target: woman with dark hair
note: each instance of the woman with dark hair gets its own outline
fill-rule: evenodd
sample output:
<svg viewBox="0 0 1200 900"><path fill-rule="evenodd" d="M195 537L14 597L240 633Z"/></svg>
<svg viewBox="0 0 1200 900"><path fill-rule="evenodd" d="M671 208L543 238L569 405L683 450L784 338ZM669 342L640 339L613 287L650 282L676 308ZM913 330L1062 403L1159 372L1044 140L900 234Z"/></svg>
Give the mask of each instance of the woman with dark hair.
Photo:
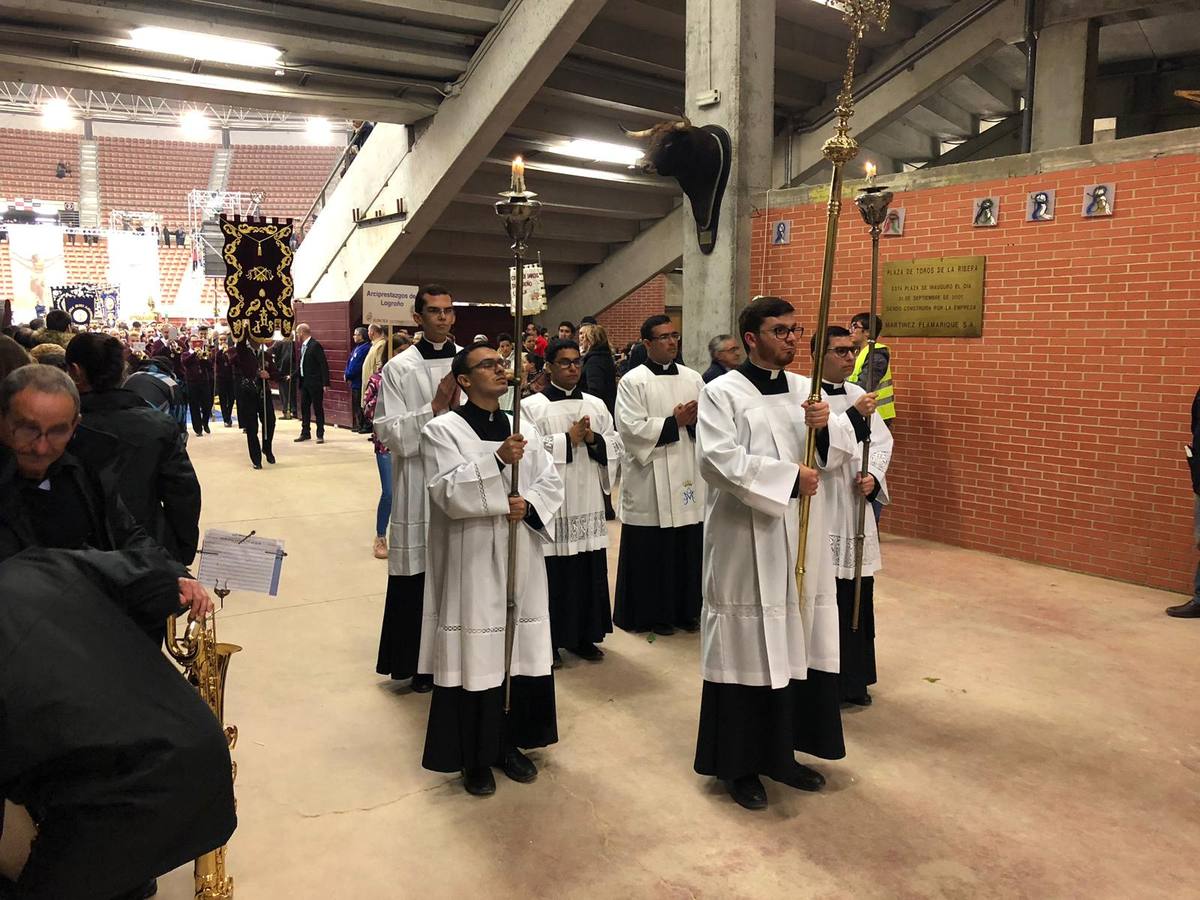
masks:
<svg viewBox="0 0 1200 900"><path fill-rule="evenodd" d="M140 396L121 387L125 374L124 348L116 338L98 333L85 333L72 339L66 350L67 369L81 396L81 422L69 447L72 453L110 478L135 520L179 562L187 566L194 560L199 540L200 486L186 450L186 439L170 416L148 405Z"/></svg>

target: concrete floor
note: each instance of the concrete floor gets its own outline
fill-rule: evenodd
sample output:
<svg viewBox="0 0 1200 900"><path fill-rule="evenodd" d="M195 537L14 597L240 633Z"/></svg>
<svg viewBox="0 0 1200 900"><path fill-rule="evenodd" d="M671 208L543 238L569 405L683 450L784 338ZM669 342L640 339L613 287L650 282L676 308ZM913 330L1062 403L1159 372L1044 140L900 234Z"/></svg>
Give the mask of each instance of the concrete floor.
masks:
<svg viewBox="0 0 1200 900"><path fill-rule="evenodd" d="M204 525L283 538L288 549L280 598L233 594L220 617L220 637L244 645L228 673L227 715L240 729L237 791L241 821L228 855L239 898L683 897L1200 897L1200 666L1200 622L1171 620L1161 612L1176 596L911 539L886 539L887 570L877 586L879 671L874 707L845 714L847 759L817 765L830 779L825 793L804 795L767 781L770 810L752 814L734 805L718 785L691 772L700 689L697 636L681 635L652 642L619 632L606 640L607 660L596 666L570 657L557 677L560 744L534 754L542 775L532 786L499 779L495 798L470 798L455 779L419 766L429 699L394 687L373 672L387 566L370 555L378 477L366 439L334 428L325 445L294 445L295 422L280 422L276 467L251 470L240 431L221 428L190 445L205 490ZM160 880L160 898L191 898L190 871L181 869Z"/></svg>

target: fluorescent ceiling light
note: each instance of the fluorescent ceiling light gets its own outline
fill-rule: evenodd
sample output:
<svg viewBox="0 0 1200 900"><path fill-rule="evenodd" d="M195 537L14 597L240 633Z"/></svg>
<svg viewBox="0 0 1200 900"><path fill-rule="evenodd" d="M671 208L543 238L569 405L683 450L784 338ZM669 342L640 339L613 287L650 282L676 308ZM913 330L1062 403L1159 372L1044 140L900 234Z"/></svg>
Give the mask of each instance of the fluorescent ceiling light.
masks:
<svg viewBox="0 0 1200 900"><path fill-rule="evenodd" d="M280 50L265 44L222 37L210 34L152 26L134 28L131 33L131 44L134 48L145 51L175 55L190 59L205 60L243 66L273 68L277 67L281 54Z"/></svg>
<svg viewBox="0 0 1200 900"><path fill-rule="evenodd" d="M199 109L187 109L180 115L180 127L186 137L190 139L202 139L208 136L211 128L209 120Z"/></svg>
<svg viewBox="0 0 1200 900"><path fill-rule="evenodd" d="M50 98L42 105L41 118L43 127L50 130L61 130L71 127L74 122L74 114L67 100L60 98Z"/></svg>
<svg viewBox="0 0 1200 900"><path fill-rule="evenodd" d="M315 116L307 118L306 127L306 132L307 138L311 143L318 144L329 144L332 136L332 127L330 121L324 117Z"/></svg>
<svg viewBox="0 0 1200 900"><path fill-rule="evenodd" d="M575 139L547 148L552 152L563 155L595 162L612 163L631 165L644 156L643 150L637 147L586 139Z"/></svg>

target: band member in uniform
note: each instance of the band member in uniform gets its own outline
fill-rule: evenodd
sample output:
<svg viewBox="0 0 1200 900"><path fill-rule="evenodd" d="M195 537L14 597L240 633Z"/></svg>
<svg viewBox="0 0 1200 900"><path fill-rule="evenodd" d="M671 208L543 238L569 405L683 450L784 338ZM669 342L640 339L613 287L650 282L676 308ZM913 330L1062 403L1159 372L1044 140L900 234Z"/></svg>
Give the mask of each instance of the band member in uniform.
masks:
<svg viewBox="0 0 1200 900"><path fill-rule="evenodd" d="M279 373L269 352L261 353L243 341L234 349L233 366L237 381L237 416L239 424L246 435L249 455L254 469L261 469L263 457L270 465L275 463L272 447L275 425L275 413L269 380L279 378ZM260 423L262 428L261 445L259 435Z"/></svg>
<svg viewBox="0 0 1200 900"><path fill-rule="evenodd" d="M514 781L525 783L536 779L536 765L517 748L544 747L557 741L544 545L553 540L554 516L563 499L563 484L536 428L523 422L523 433L512 433L509 415L498 406L509 385L499 353L486 344L477 344L455 355L451 371L468 400L449 414L430 420L421 434L421 453L430 476L429 568L426 594L435 617L423 626L420 669L435 673L423 761L424 768L439 772L462 771L467 792L484 797L496 791L491 766L498 766ZM505 666L509 535L511 522L518 523L511 665L511 709L505 714ZM512 464L519 462L519 496L509 497Z"/></svg>
<svg viewBox="0 0 1200 900"><path fill-rule="evenodd" d="M547 346L545 371L549 372L549 386L522 403L522 411L538 429L564 483L564 500L554 519L554 543L545 546L552 644L555 664L560 664L559 648L566 648L585 660L598 661L605 655L597 645L612 631L607 554L607 529L604 498L615 479L623 448L603 400L580 390L582 356L575 340L556 338Z"/></svg>
<svg viewBox="0 0 1200 900"><path fill-rule="evenodd" d="M209 423L211 417L214 393L214 364L206 338L202 335L191 338L190 347L181 354L181 365L185 377L190 415L193 432L199 437L211 432Z"/></svg>
<svg viewBox="0 0 1200 900"><path fill-rule="evenodd" d="M857 352L848 329L830 325L827 351L823 361L823 392L834 415L846 415L858 438L852 456L840 466L821 471L821 490L827 492L829 545L835 571L840 624L840 697L843 702L865 707L873 702L867 687L876 682L874 636L873 575L881 566L880 546L874 515L865 516L860 601L859 629L853 630L854 584L859 498L888 504L886 474L892 451L892 435L878 412L872 410L876 397L846 380L854 369ZM870 434L868 476L861 475L863 438ZM815 352L815 344L810 342L810 352Z"/></svg>
<svg viewBox="0 0 1200 900"><path fill-rule="evenodd" d="M694 436L699 392L704 385L700 374L675 362L681 337L667 315L649 317L640 329L647 362L630 370L618 386L615 417L625 450L622 466L619 518L623 521L613 622L623 629L670 635L677 626L693 632L699 628L705 487L697 469Z"/></svg>
<svg viewBox="0 0 1200 900"><path fill-rule="evenodd" d="M233 421L234 402L236 395L233 362L234 353L232 334L225 333L220 336L218 349L215 354L215 387L224 427L232 427Z"/></svg>
<svg viewBox="0 0 1200 900"><path fill-rule="evenodd" d="M427 486L432 476L420 451L420 431L435 417L448 412L457 402L459 389L450 370L457 348L450 333L455 321L452 295L440 285L421 286L414 303L414 320L424 333L422 339L384 365L373 425L375 435L392 453L392 499L388 549L389 577L376 671L397 680L412 678L412 690L423 693L433 689L432 673L418 673L425 589L426 534L429 511Z"/></svg>
<svg viewBox="0 0 1200 900"><path fill-rule="evenodd" d="M845 756L838 693L838 622L833 566L827 546L826 493L818 490L819 472L803 464L808 428L816 429L818 466L838 467L851 457L855 438L845 416L830 417L826 402L808 403L810 380L785 370L795 357L797 336L803 334L789 302L765 296L748 304L739 315L739 334L749 356L746 362L709 383L700 395L697 441L701 471L709 486L704 555L703 687L695 771L722 779L734 800L747 809L764 809L768 799L760 775L802 790L815 791L824 785L824 776L795 760L795 749L830 760ZM812 496L802 604L796 578L800 494Z"/></svg>

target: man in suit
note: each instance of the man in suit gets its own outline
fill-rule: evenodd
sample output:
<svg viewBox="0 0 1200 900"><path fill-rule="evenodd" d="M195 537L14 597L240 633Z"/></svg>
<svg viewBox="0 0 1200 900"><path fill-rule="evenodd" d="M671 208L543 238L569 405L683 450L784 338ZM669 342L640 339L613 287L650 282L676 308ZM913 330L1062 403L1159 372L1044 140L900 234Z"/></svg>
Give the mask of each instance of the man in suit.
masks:
<svg viewBox="0 0 1200 900"><path fill-rule="evenodd" d="M324 427L323 392L330 384L329 370L324 350L321 344L312 338L310 326L302 323L296 327L298 346L296 350L296 370L299 386L301 413L301 434L294 442L308 441L311 437L310 420L315 414L316 424L316 442L321 445L324 441Z"/></svg>

